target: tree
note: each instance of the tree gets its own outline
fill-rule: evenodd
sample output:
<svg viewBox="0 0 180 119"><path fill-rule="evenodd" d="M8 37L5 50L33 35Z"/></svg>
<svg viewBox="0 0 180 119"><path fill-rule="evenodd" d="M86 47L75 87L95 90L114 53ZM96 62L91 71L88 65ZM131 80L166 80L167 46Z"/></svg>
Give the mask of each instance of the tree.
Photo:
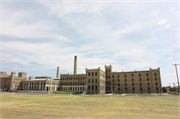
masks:
<svg viewBox="0 0 180 119"><path fill-rule="evenodd" d="M167 90L164 86L162 89L163 93L167 92Z"/></svg>
<svg viewBox="0 0 180 119"><path fill-rule="evenodd" d="M169 92L170 91L177 91L177 88L170 88Z"/></svg>

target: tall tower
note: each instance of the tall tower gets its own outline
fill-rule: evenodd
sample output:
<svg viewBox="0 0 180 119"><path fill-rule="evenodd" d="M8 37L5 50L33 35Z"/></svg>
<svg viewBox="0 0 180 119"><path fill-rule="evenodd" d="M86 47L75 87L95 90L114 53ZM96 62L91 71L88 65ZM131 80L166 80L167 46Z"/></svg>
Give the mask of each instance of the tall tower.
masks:
<svg viewBox="0 0 180 119"><path fill-rule="evenodd" d="M77 56L75 56L74 59L74 75L77 74Z"/></svg>
<svg viewBox="0 0 180 119"><path fill-rule="evenodd" d="M57 74L56 78L59 78L59 65L57 68Z"/></svg>

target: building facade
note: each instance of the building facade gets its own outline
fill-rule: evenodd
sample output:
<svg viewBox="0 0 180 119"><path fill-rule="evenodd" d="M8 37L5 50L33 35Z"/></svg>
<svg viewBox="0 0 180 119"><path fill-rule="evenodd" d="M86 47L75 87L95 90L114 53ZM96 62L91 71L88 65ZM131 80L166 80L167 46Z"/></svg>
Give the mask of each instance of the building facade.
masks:
<svg viewBox="0 0 180 119"><path fill-rule="evenodd" d="M60 74L61 79L60 86L60 90L63 91L87 91L85 92L89 94L108 93L154 93L158 93L162 92L161 80L160 73L160 68L155 69L151 69L144 71L139 71L119 72L112 72L112 66L105 66L105 72L99 68L95 69L87 69L86 67L86 74L77 74L77 58L75 55L74 68L74 73L73 75L69 74Z"/></svg>
<svg viewBox="0 0 180 119"><path fill-rule="evenodd" d="M59 89L59 80L60 82L59 78L52 78L48 76L37 76L37 78L36 76L34 80L33 77L30 77L29 80L25 81L23 81L23 90L36 91L43 91L41 90L46 91L58 91Z"/></svg>
<svg viewBox="0 0 180 119"><path fill-rule="evenodd" d="M22 81L25 81L29 79L26 77L26 73L20 72L19 72L17 77L15 76L16 74L16 72L11 72L11 75L9 75L5 72L0 72L0 81L1 91L5 90L9 91L13 89L15 90L20 89L18 90L22 90L23 85Z"/></svg>

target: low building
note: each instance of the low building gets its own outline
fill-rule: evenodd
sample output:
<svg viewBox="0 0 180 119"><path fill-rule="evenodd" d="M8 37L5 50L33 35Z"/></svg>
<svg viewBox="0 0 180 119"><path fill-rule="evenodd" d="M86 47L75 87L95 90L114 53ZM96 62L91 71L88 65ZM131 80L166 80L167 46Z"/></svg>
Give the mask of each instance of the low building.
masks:
<svg viewBox="0 0 180 119"><path fill-rule="evenodd" d="M33 77L32 78L30 75L29 80L25 81L23 81L23 90L27 90L32 91L34 90L39 91L45 90L43 91L50 91L48 90L53 91L58 91L59 89L59 80L60 82L59 78L52 78L48 76L36 76L34 80Z"/></svg>

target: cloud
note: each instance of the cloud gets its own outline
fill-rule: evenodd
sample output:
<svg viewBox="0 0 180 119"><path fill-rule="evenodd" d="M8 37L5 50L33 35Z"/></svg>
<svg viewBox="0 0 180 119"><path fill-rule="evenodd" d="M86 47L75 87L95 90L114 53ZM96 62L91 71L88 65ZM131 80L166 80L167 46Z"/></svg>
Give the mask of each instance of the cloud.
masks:
<svg viewBox="0 0 180 119"><path fill-rule="evenodd" d="M171 25L172 24L168 24L168 26L167 24L165 28L169 28Z"/></svg>
<svg viewBox="0 0 180 119"><path fill-rule="evenodd" d="M165 24L167 20L165 19L163 19L159 21L158 24L161 25Z"/></svg>
<svg viewBox="0 0 180 119"><path fill-rule="evenodd" d="M178 16L171 13L175 13L177 8L177 4L173 2L166 4L162 4L162 2L122 2L117 1L113 2L105 1L58 1L55 0L51 1L47 0L46 2L39 0L41 1L25 2L3 2L2 7L2 42L0 42L2 44L1 59L4 70L10 71L12 69L18 69L19 65L23 65L23 68L27 70L28 74L37 75L44 74L53 75L53 69L60 65L61 73L72 73L73 69L74 54L78 56L78 73L84 73L86 68L96 68L101 67L104 71L104 65L113 65L113 71L122 71L147 70L151 68L163 67L161 69L162 80L164 84L168 83L166 76L171 77L169 72L173 72L167 65L177 61L178 46L177 44L178 38L173 30L168 30L168 28L175 29L177 30ZM32 71L38 72L36 74ZM174 8L172 12L170 10Z"/></svg>

